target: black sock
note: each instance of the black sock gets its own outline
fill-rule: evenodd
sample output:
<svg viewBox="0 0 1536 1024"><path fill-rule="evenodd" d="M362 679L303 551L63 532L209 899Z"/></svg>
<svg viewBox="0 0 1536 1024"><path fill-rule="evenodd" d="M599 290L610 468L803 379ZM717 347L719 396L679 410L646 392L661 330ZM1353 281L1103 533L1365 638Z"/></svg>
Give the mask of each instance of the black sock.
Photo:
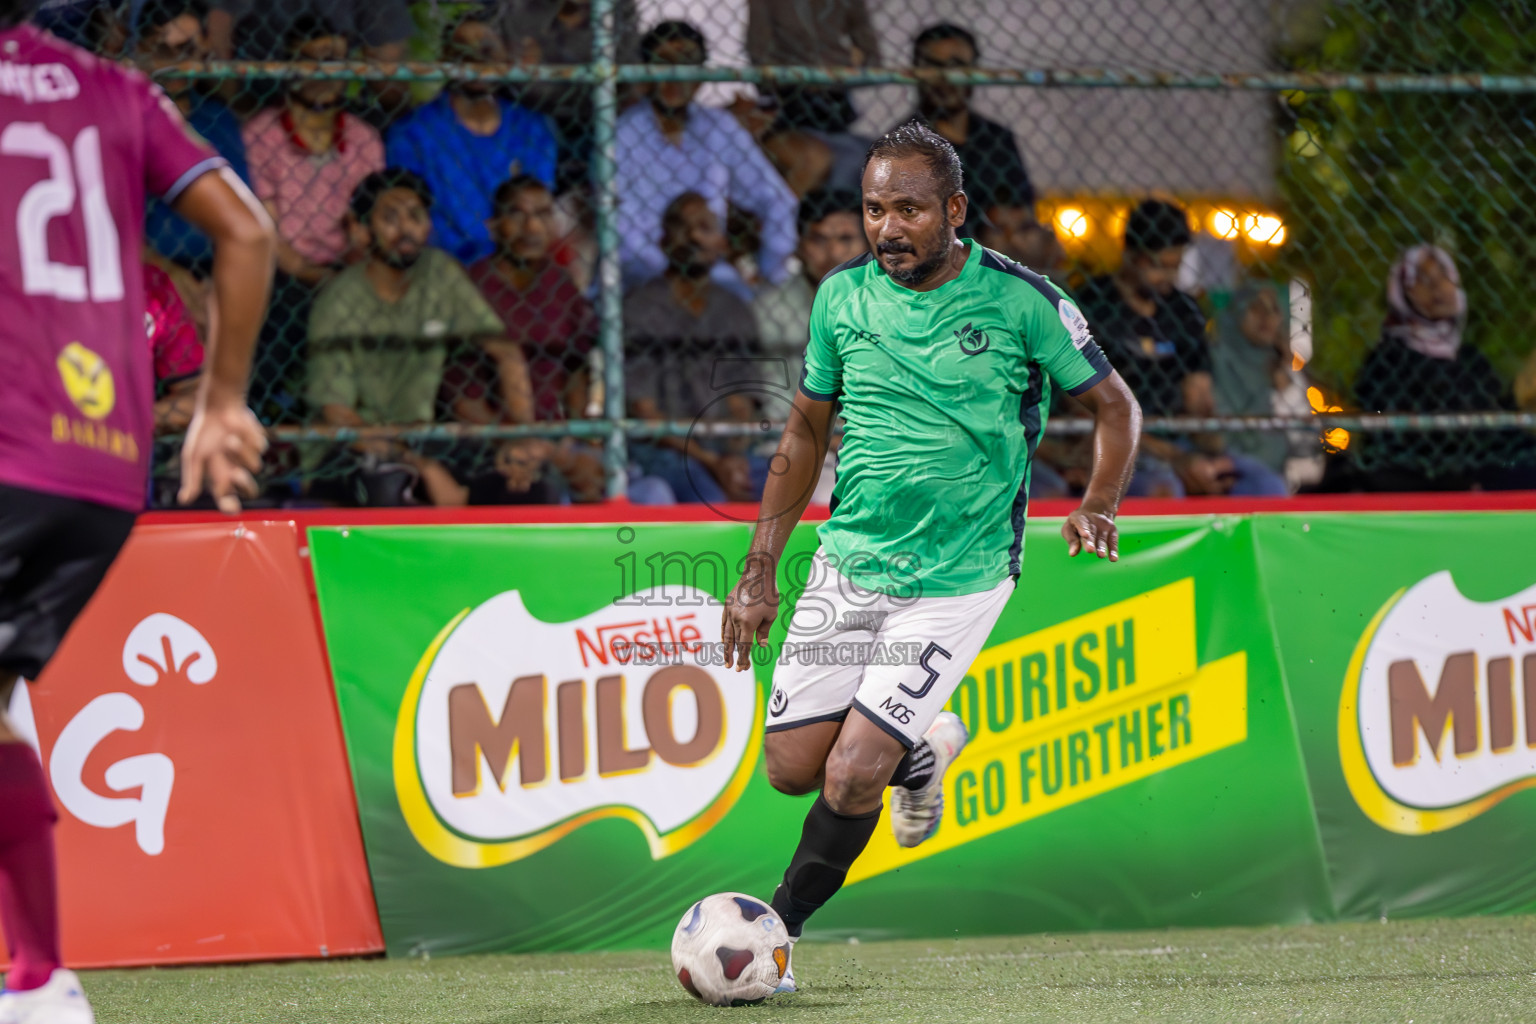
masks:
<svg viewBox="0 0 1536 1024"><path fill-rule="evenodd" d="M784 922L791 936L799 937L805 921L840 889L853 862L866 846L879 820L880 809L861 815L850 816L839 814L828 805L819 793L806 818L801 838L782 882L771 899L772 907Z"/></svg>
<svg viewBox="0 0 1536 1024"><path fill-rule="evenodd" d="M898 764L890 782L890 786L901 786L910 790L922 789L932 781L936 764L933 748L925 739L906 754Z"/></svg>

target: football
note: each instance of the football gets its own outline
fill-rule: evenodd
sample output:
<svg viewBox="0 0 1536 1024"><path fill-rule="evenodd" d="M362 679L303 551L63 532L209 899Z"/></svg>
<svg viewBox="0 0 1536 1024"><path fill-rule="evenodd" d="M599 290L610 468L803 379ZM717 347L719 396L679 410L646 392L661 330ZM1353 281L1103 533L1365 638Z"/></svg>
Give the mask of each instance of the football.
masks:
<svg viewBox="0 0 1536 1024"><path fill-rule="evenodd" d="M766 903L741 893L722 893L706 897L690 907L677 926L671 945L672 964L679 982L691 995L708 1004L720 1006L742 1005L759 1002L773 994L789 965L790 941L785 925Z"/></svg>

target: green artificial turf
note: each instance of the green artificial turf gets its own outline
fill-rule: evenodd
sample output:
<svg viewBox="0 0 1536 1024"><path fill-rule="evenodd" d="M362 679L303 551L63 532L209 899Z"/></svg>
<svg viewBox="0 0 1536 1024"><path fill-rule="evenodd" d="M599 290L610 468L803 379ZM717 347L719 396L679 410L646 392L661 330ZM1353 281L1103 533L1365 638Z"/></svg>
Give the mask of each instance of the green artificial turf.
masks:
<svg viewBox="0 0 1536 1024"><path fill-rule="evenodd" d="M372 960L90 972L84 979L102 1024L319 1024L522 1024L526 1022L822 1022L1143 1021L1228 1022L1241 1021L1442 1022L1536 1021L1536 917L1233 929L1161 931L854 944L801 942L794 957L802 992L754 1007L718 1010L692 1002L672 977L666 952L461 957L425 960Z"/></svg>

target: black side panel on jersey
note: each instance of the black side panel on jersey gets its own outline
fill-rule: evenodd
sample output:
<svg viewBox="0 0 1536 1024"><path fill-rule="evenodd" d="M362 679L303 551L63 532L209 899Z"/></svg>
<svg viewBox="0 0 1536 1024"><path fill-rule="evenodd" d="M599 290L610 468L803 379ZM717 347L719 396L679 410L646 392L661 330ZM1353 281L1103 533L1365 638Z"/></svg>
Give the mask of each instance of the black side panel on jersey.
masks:
<svg viewBox="0 0 1536 1024"><path fill-rule="evenodd" d="M1027 283L1048 301L1053 309L1059 310L1062 296L1045 278L1021 264L983 248L980 265L986 269L1007 274ZM1083 383L1069 390L1068 394L1081 394L1109 376L1113 369L1097 342L1090 337L1080 350L1095 371L1094 375Z"/></svg>

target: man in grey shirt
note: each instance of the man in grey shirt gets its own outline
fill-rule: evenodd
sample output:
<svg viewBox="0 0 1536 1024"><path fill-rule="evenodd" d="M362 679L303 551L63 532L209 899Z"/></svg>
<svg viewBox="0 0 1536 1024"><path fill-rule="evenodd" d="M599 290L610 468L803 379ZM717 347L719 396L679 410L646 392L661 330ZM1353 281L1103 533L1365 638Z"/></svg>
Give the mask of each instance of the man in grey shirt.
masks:
<svg viewBox="0 0 1536 1024"><path fill-rule="evenodd" d="M631 416L641 419L694 421L729 420L753 422L761 419L759 399L769 366L762 360L757 330L749 307L729 291L711 281L710 272L726 248L720 223L704 197L687 191L668 204L662 219L661 247L668 260L666 272L631 291L624 303L626 392ZM744 442L672 437L631 445L632 457L643 471L666 480L680 501L755 501L762 488L767 462L746 456ZM782 391L785 382L765 381Z"/></svg>

